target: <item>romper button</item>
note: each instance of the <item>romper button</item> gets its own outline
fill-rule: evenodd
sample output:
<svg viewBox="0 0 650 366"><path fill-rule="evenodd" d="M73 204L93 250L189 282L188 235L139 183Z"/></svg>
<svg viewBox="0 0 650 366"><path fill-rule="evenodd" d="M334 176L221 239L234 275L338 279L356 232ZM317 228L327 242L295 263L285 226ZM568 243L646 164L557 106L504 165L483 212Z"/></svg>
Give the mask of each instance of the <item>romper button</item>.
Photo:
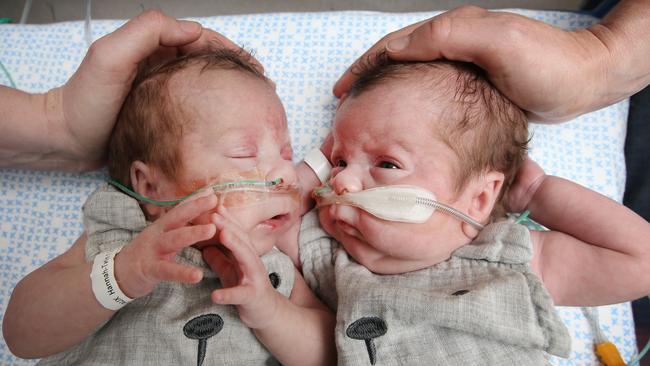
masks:
<svg viewBox="0 0 650 366"><path fill-rule="evenodd" d="M454 296L461 296L465 294L469 293L469 290L463 289L464 290L459 290L451 294Z"/></svg>
<svg viewBox="0 0 650 366"><path fill-rule="evenodd" d="M277 289L280 283L280 279L279 275L275 272L273 272L269 274L269 279L274 289Z"/></svg>

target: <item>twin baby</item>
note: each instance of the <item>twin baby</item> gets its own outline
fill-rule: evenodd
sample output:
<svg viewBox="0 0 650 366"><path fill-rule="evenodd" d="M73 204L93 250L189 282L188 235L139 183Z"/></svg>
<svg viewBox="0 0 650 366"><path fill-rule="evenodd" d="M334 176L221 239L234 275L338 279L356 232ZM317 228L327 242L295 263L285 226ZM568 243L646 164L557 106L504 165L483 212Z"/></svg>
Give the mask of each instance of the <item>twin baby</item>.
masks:
<svg viewBox="0 0 650 366"><path fill-rule="evenodd" d="M632 299L650 291L647 280L638 281L642 259L648 255L640 236L649 224L619 204L571 182L547 175L526 156L528 136L526 116L470 65L450 62L406 63L379 58L361 69L358 80L338 105L330 139L324 148L333 167L328 179L324 158L314 155L294 167L285 113L274 86L244 53L221 49L181 57L139 74L123 106L110 143L109 170L114 183L101 186L84 204L85 235L67 252L29 275L15 288L4 319L4 336L12 351L24 357L43 357L41 365L93 364L366 365L440 364L452 365L544 365L549 354L568 357L571 338L553 306L602 304ZM551 231L531 231L503 215L507 209L526 210ZM37 320L21 315L21 309L36 303L43 307L43 316ZM59 286L61 299L42 298L38 286ZM311 193L319 208L305 214Z"/></svg>

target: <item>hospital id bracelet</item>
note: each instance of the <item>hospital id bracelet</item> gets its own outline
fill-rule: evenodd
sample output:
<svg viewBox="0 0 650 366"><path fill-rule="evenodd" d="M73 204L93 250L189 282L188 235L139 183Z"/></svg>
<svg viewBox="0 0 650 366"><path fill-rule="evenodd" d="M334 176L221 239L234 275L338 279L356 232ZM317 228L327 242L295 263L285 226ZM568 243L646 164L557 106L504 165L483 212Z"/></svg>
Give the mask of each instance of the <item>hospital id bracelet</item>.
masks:
<svg viewBox="0 0 650 366"><path fill-rule="evenodd" d="M133 300L124 294L120 288L115 277L114 270L114 257L122 248L118 248L111 251L103 252L99 253L94 259L90 275L93 293L100 304L105 308L111 310L118 310Z"/></svg>
<svg viewBox="0 0 650 366"><path fill-rule="evenodd" d="M311 168L318 178L321 183L326 183L330 176L331 171L332 167L328 160L319 148L313 148L304 158L304 162Z"/></svg>

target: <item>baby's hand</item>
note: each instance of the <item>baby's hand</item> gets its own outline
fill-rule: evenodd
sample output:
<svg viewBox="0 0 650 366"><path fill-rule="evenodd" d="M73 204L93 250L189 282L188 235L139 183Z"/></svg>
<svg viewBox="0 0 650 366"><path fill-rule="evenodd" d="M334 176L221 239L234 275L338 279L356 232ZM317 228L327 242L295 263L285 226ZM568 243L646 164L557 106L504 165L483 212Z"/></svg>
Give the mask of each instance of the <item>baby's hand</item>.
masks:
<svg viewBox="0 0 650 366"><path fill-rule="evenodd" d="M209 195L192 200L175 207L140 233L136 238L119 252L115 259L115 273L121 289L129 297L136 298L144 296L150 293L160 281L174 281L184 283L198 283L202 278L202 273L200 269L176 263L174 259L177 253L184 248L199 242L213 238L217 232L214 223L199 225L187 225L191 220L217 206L217 199L215 195Z"/></svg>
<svg viewBox="0 0 650 366"><path fill-rule="evenodd" d="M235 222L224 207L220 206L217 214L213 214L213 221L220 231L219 240L226 249L222 250L214 246L206 247L203 251L203 257L206 262L219 277L224 287L212 292L212 301L218 304L225 304L236 305L241 321L252 329L262 329L274 319L278 307L277 302L279 295L271 285L267 271L249 237Z"/></svg>
<svg viewBox="0 0 650 366"><path fill-rule="evenodd" d="M522 212L527 208L534 195L546 176L542 168L531 159L527 157L520 168L514 181L507 194L507 209L511 212Z"/></svg>

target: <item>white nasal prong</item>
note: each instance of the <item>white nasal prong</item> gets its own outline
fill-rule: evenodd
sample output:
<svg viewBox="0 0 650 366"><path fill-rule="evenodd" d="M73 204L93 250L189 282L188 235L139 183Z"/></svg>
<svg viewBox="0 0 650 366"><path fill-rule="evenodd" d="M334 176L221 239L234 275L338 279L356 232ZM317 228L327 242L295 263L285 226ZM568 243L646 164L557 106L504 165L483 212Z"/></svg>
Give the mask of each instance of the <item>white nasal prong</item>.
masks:
<svg viewBox="0 0 650 366"><path fill-rule="evenodd" d="M409 223L423 223L427 221L436 209L451 215L470 224L479 230L484 227L475 220L461 212L449 206L437 202L433 193L421 187L404 185L394 185L373 188L357 192L348 192L338 195L328 186L321 187L314 192L319 207L337 204L349 205L357 207L381 219Z"/></svg>
<svg viewBox="0 0 650 366"><path fill-rule="evenodd" d="M419 187L407 186L388 186L369 189L357 192L346 192L340 195L335 194L331 189L323 188L317 192L318 205L322 206L336 204L341 204L355 206L377 217L385 220L394 221L416 223L422 223L427 221L435 209L434 207L420 204L418 204L418 198L435 199L432 193Z"/></svg>

